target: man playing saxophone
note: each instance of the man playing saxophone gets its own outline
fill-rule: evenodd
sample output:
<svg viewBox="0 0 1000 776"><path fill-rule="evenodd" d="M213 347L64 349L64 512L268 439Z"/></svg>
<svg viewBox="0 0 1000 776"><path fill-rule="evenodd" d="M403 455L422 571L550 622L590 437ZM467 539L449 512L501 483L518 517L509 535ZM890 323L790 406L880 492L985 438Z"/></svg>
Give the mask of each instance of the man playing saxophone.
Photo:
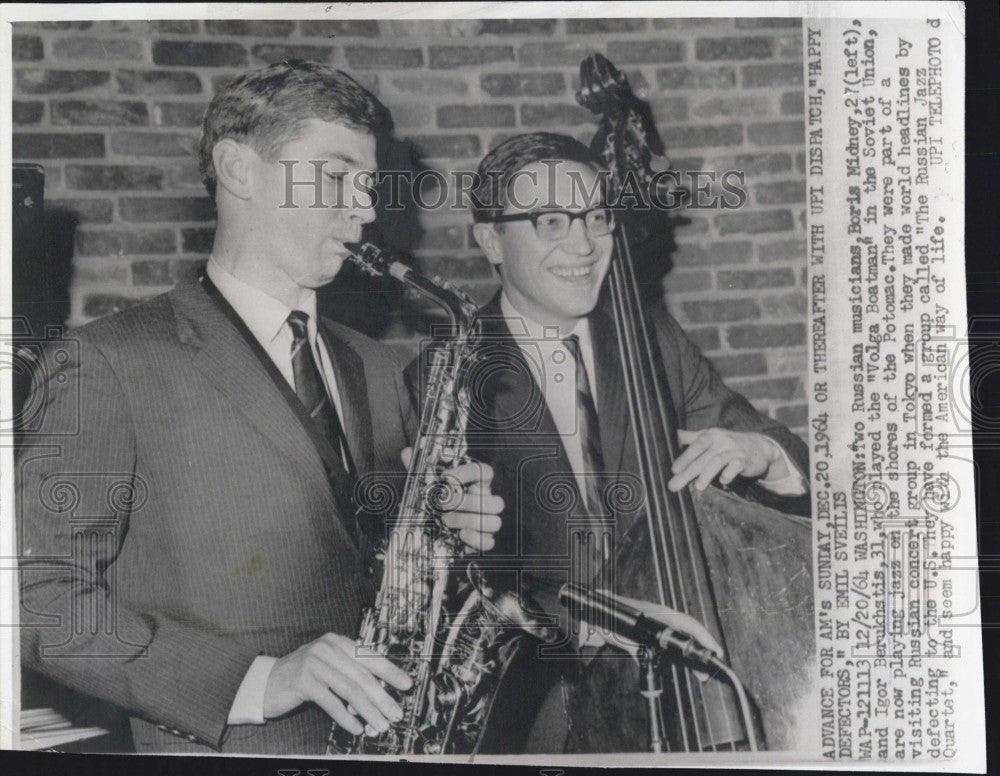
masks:
<svg viewBox="0 0 1000 776"><path fill-rule="evenodd" d="M333 280L373 212L369 186L376 167L376 138L391 129L389 113L379 101L344 73L316 63L289 61L246 73L216 94L205 117L200 147L201 171L219 214L211 258L197 275L183 279L173 291L77 330L78 357L52 360L35 390L45 418L40 429L24 436L18 452L18 497L22 592L22 653L25 666L127 711L138 752L324 753L331 719L354 734L383 732L401 711L385 687L406 691L411 680L385 657L361 654L354 639L361 609L373 599L379 580L352 504L354 483L371 472L401 472L400 452L414 437L414 407L402 372L387 348L317 315L315 289ZM466 491L441 519L472 549L490 549L503 503L490 493L490 467L467 463L451 473ZM328 207L311 208L318 192Z"/></svg>

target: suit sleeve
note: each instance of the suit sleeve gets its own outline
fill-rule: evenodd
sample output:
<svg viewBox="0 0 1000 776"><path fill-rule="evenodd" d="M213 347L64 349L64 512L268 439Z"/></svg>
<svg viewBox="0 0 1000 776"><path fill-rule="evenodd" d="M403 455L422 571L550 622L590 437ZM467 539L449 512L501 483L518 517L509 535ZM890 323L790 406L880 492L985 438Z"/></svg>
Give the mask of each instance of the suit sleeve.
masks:
<svg viewBox="0 0 1000 776"><path fill-rule="evenodd" d="M21 438L17 456L17 500L20 538L21 644L23 665L75 689L110 702L194 740L217 748L221 746L232 701L257 651L194 622L180 621L164 611L131 609L124 604L113 583L115 563L127 545L131 505L148 496L149 485L135 471L136 456L131 411L116 374L100 349L82 340L79 356L45 361L44 377L36 383L28 405L40 407L41 427Z"/></svg>
<svg viewBox="0 0 1000 776"><path fill-rule="evenodd" d="M757 411L746 398L728 388L713 366L702 354L700 350L686 335L673 317L663 311L655 315L654 321L668 374L675 376L676 382L671 381L672 398L684 425L688 430L700 430L717 427L738 431L762 433L773 439L785 452L806 483L809 479L808 449L804 442L780 423ZM746 496L779 508L790 506L787 499L769 492L766 488L745 482L743 486ZM803 497L795 497L794 509L801 512Z"/></svg>

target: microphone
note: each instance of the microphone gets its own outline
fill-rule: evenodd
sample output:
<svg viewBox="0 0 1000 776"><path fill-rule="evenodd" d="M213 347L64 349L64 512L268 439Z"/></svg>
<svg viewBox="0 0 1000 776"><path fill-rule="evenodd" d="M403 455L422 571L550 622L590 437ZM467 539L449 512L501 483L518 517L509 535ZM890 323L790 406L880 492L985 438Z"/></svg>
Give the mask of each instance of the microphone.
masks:
<svg viewBox="0 0 1000 776"><path fill-rule="evenodd" d="M559 593L559 602L568 608L572 603L578 608L584 620L598 627L609 627L614 632L643 646L678 652L683 657L706 666L727 670L725 666L713 650L703 645L694 637L621 602L612 595L598 592L575 583L569 583L562 586Z"/></svg>

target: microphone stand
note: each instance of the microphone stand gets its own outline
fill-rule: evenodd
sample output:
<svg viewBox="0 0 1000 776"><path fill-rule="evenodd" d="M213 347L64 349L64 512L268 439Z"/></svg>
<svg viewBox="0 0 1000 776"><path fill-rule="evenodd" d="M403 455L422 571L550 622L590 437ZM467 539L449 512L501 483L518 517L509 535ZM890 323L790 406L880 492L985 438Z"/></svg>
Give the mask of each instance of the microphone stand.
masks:
<svg viewBox="0 0 1000 776"><path fill-rule="evenodd" d="M759 745L749 700L742 684L735 672L711 650L701 645L691 636L645 615L640 611L620 602L612 595L591 590L570 582L560 589L560 601L565 605L574 604L581 619L598 628L610 626L615 633L639 644L638 657L642 679L641 695L646 698L649 714L651 750L657 753L663 752L663 737L664 723L660 701L663 692L660 668L664 656L670 652L679 652L681 656L723 673L734 688L746 732L749 751L758 751Z"/></svg>
<svg viewBox="0 0 1000 776"><path fill-rule="evenodd" d="M647 703L650 732L650 747L652 752L661 754L664 750L664 742L662 734L665 727L660 700L663 690L660 672L660 660L661 650L654 650L641 645L638 654L643 685L639 693L647 699Z"/></svg>

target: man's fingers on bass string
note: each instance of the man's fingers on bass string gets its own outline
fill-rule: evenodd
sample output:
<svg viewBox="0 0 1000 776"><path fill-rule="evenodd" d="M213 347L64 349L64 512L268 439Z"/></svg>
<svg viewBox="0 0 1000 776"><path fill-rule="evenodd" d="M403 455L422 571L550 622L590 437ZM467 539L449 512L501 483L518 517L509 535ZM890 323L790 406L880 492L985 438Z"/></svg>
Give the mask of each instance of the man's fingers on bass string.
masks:
<svg viewBox="0 0 1000 776"><path fill-rule="evenodd" d="M741 457L737 457L727 463L719 477L721 483L727 485L734 480L737 475L741 473L746 465L746 461Z"/></svg>

